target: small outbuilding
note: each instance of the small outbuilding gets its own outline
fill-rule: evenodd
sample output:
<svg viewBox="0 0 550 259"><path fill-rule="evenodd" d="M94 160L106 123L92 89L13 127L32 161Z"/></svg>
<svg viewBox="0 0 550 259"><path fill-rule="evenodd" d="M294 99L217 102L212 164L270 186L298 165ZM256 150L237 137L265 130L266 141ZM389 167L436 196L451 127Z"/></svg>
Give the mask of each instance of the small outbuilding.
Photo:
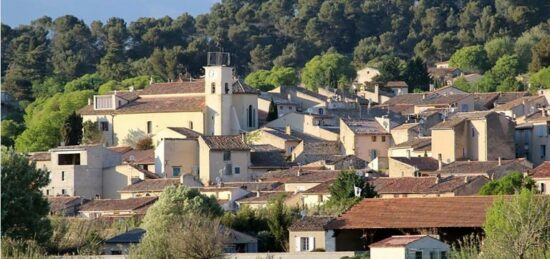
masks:
<svg viewBox="0 0 550 259"><path fill-rule="evenodd" d="M142 238L146 231L140 228L136 228L127 232L117 235L112 238L105 241L104 244L104 253L107 255L120 255L124 254L124 255L128 254L130 246L139 244Z"/></svg>
<svg viewBox="0 0 550 259"><path fill-rule="evenodd" d="M428 235L399 235L397 236L393 236L374 243L370 245L370 259L384 259L388 258L397 259L406 259L410 258L419 259L448 259L449 246L436 238Z"/></svg>

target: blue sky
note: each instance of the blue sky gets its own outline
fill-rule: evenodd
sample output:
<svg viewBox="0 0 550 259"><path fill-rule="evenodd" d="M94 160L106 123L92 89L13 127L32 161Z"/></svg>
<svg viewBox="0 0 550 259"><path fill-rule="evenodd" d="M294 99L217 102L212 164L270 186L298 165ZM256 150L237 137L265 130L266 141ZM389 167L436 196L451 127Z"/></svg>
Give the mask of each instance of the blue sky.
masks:
<svg viewBox="0 0 550 259"><path fill-rule="evenodd" d="M167 15L175 18L185 12L195 16L199 14L207 13L212 5L220 0L1 0L1 22L15 27L21 24L29 24L32 20L46 15L55 18L63 15L70 14L82 19L88 24L95 20L105 21L109 18L115 16L123 18L127 22L133 21L140 17L162 17Z"/></svg>

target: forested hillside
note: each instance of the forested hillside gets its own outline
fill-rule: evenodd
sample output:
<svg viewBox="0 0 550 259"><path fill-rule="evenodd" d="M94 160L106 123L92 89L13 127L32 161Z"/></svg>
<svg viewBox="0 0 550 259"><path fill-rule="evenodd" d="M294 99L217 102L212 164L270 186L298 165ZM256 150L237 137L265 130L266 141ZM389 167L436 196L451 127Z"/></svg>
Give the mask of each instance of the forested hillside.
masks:
<svg viewBox="0 0 550 259"><path fill-rule="evenodd" d="M321 53L337 53L332 59L341 63L343 58L351 62L351 69L358 69L367 64L381 68L386 79L408 79L407 74L417 74L415 67L449 59L456 52L452 60L457 66L486 74L482 80L485 86L475 88L487 91L522 88L510 77L529 72L533 74L550 64L550 0L340 0L225 0L212 7L210 13L193 17L187 14L174 18L141 18L135 21L127 21L114 17L104 23L97 21L87 24L77 17L69 16L40 18L27 25L14 28L2 24L2 87L20 101L21 107L27 109L23 123L21 115L13 115L8 122L2 122L2 138L19 144L20 150L37 150L47 148L59 138L38 143L34 136L39 132L28 127L40 127L41 132L53 122L47 116L54 116L57 123L93 92L105 92L130 86L145 87L152 76L156 82L174 80L180 77L199 76L208 51L223 51L232 53L232 63L236 66L238 74L243 77L254 71L272 70L278 73L300 73L307 62ZM333 80L346 81L353 72L347 68L342 70L344 76ZM297 82L297 77L278 79L270 82ZM14 140L25 128L25 123L27 128L22 140ZM61 100L71 100L71 105L62 105ZM474 60L463 58L478 54ZM254 86L265 86L265 81ZM33 148L22 148L32 143ZM59 107L74 107L64 110Z"/></svg>

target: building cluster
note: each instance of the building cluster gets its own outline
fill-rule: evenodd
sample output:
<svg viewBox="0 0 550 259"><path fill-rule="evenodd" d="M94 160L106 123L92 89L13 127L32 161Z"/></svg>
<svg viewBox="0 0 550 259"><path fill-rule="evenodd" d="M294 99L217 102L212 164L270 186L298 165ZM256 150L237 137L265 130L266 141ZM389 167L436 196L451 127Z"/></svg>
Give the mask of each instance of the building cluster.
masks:
<svg viewBox="0 0 550 259"><path fill-rule="evenodd" d="M392 80L383 86L372 81L379 71L370 67L359 71L357 81L349 92L322 88L315 92L299 86L280 86L268 92L257 91L235 77L233 68L226 63L207 64L204 77L165 83L154 83L142 90L119 91L95 96L79 112L85 121L97 121L106 143L92 145L62 146L30 155L36 166L50 170L51 183L42 191L49 197L52 213L89 218L143 216L166 187L179 185L197 189L203 194L215 197L225 210L234 211L245 205L262 209L273 197L284 197L285 205L311 209L330 200L330 188L342 170L352 170L366 178L374 187L380 198L366 199L338 217L305 216L289 228L289 251L351 251L371 249L372 258L384 258L384 251L401 254L430 251L443 258L449 247L438 240L453 240L466 234L480 232L492 197L476 195L484 184L515 171L531 176L542 194L550 194L550 154L550 91L520 92L468 93L452 86L453 79L462 73L441 63L429 71L442 87L423 93L409 93L407 83ZM153 149L140 150L127 146L128 140L137 136L151 136ZM278 119L267 121L271 103L277 106ZM111 247L107 253L121 252ZM243 239L254 239L244 234Z"/></svg>

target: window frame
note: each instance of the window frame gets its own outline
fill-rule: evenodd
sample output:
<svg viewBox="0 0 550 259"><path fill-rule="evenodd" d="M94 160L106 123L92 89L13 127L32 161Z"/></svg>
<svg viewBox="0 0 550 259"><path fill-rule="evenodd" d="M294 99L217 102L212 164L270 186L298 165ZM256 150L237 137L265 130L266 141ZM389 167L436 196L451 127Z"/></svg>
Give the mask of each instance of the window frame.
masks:
<svg viewBox="0 0 550 259"><path fill-rule="evenodd" d="M147 121L146 126L147 135L148 134L152 134L152 132L153 126L152 121Z"/></svg>
<svg viewBox="0 0 550 259"><path fill-rule="evenodd" d="M104 131L109 131L109 122L107 121L100 121L99 124L100 124L99 126L100 130L106 132Z"/></svg>
<svg viewBox="0 0 550 259"><path fill-rule="evenodd" d="M177 177L181 176L181 168L182 170L181 166L172 166L172 175L173 177ZM175 173L177 169L178 173L177 174Z"/></svg>
<svg viewBox="0 0 550 259"><path fill-rule="evenodd" d="M234 166L234 174L236 175L240 175L240 167L236 166L235 168Z"/></svg>
<svg viewBox="0 0 550 259"><path fill-rule="evenodd" d="M309 237L300 237L300 251L308 251L310 250Z"/></svg>
<svg viewBox="0 0 550 259"><path fill-rule="evenodd" d="M227 150L223 151L223 161L231 161L231 152L230 150Z"/></svg>

